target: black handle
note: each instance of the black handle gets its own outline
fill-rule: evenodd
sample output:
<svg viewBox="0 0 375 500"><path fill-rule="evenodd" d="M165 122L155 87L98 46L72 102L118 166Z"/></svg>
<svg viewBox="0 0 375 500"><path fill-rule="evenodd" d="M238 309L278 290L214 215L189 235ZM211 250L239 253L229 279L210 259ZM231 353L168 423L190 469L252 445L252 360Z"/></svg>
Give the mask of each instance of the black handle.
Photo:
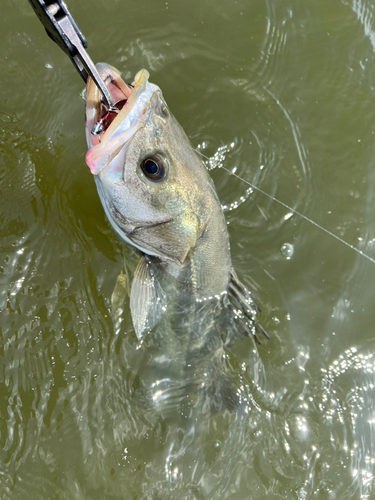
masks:
<svg viewBox="0 0 375 500"><path fill-rule="evenodd" d="M66 54L72 58L78 55L78 50L71 42L62 29L59 23L64 17L68 18L84 48L87 48L87 41L68 10L67 6L63 0L29 0L29 1L44 27L49 36Z"/></svg>
<svg viewBox="0 0 375 500"><path fill-rule="evenodd" d="M92 78L95 83L102 93L103 98L106 102L109 109L113 109L114 104L111 96L105 84L99 74L93 62L86 51L87 46L87 42L70 13L64 1L62 0L29 0L30 3L43 25L48 35L70 58L83 80L87 82L88 75Z"/></svg>

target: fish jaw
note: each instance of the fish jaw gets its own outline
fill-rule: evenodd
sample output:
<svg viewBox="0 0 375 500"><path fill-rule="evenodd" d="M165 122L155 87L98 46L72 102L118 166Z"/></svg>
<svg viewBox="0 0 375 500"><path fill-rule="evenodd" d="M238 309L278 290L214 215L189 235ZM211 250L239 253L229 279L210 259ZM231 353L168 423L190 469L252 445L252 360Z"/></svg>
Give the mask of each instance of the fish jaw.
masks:
<svg viewBox="0 0 375 500"><path fill-rule="evenodd" d="M101 93L90 77L88 80L86 94L85 128L87 144L89 149L86 155L86 162L92 174L96 176L112 163L114 159L143 125L144 117L153 93L158 88L148 82L149 74L145 69L138 72L131 86L126 85L123 81L119 72L113 67L105 63L98 63L97 68L115 103L119 101L125 101L125 104L115 117L107 129L100 134L96 135L92 133L94 126L106 111L101 101Z"/></svg>

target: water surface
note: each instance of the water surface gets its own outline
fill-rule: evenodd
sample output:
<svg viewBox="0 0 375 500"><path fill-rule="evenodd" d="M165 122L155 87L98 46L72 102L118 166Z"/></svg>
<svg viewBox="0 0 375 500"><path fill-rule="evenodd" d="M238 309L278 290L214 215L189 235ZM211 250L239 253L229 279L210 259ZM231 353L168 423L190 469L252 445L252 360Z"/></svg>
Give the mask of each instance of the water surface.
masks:
<svg viewBox="0 0 375 500"><path fill-rule="evenodd" d="M103 0L72 2L68 5L89 42L89 51L94 60L112 63L129 79L142 67L147 68L194 145L205 156L226 213L234 267L261 307L261 322L272 338L256 349L250 339L239 340L227 354L225 362L235 375L245 411L205 414L189 437L177 413L167 418L136 403L137 374L132 363L139 346L127 311L119 328L113 322L110 299L126 251L117 240L105 218L91 174L84 163L85 145L83 122L82 83L64 54L47 38L27 1L6 0L1 18L0 181L0 493L1 499L130 499L374 499L375 426L375 315L374 302L375 264L259 192L249 189L249 181L375 259L375 149L374 145L375 9L370 0L327 1L175 1L107 2Z"/></svg>

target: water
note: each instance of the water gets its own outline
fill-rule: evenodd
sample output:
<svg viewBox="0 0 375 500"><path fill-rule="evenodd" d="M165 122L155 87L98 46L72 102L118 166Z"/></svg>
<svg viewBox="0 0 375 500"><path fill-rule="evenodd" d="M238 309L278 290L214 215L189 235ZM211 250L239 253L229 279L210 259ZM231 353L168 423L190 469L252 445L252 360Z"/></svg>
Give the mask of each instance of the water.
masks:
<svg viewBox="0 0 375 500"><path fill-rule="evenodd" d="M375 499L374 476L375 451L374 264L244 182L253 184L375 259L375 181L374 154L375 8L369 0L334 1L306 0L211 2L207 0L129 3L82 0L68 4L87 38L92 59L107 61L122 70L127 80L145 66L194 144L206 157L226 214L235 269L261 306L261 322L272 339L256 349L247 338L236 343L223 361L236 377L246 412L206 413L189 436L178 415L164 417L135 403L134 389L140 383L132 363L139 347L126 310L120 327L112 318L110 299L122 262L123 250L104 217L91 174L84 163L85 147L81 82L65 56L47 38L26 0L6 0L0 22L1 53L0 270L0 498L5 499L245 499ZM293 254L280 251L287 242Z"/></svg>

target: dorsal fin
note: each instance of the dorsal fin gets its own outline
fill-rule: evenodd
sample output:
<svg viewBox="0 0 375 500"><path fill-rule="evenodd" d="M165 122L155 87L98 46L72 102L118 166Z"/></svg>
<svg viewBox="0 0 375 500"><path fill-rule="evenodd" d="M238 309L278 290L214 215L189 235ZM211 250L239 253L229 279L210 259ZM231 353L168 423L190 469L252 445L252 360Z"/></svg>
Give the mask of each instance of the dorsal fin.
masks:
<svg viewBox="0 0 375 500"><path fill-rule="evenodd" d="M245 329L245 334L249 336L252 335L257 343L260 344L257 334L259 334L269 340L270 338L258 321L256 315L260 310L259 308L252 298L250 293L241 282L240 282L234 269L232 267L230 274L230 278L228 292L228 296L233 308L236 310L236 315L240 318Z"/></svg>

